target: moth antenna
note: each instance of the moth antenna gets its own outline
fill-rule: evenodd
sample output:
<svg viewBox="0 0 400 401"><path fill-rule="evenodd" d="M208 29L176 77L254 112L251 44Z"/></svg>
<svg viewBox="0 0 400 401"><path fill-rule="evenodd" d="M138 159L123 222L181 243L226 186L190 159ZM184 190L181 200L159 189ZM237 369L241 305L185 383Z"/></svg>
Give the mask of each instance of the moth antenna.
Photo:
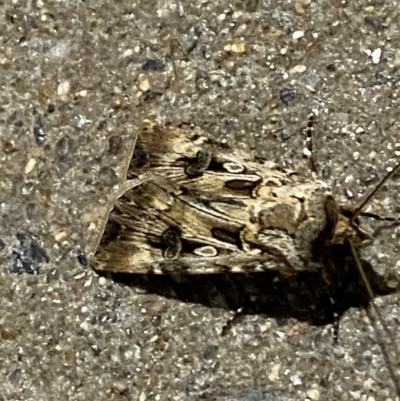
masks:
<svg viewBox="0 0 400 401"><path fill-rule="evenodd" d="M365 212L361 211L359 214L359 216L370 218L381 221L385 221L395 223L399 223L399 218L388 216L383 217L377 214L370 212ZM391 225L390 227L392 227Z"/></svg>
<svg viewBox="0 0 400 401"><path fill-rule="evenodd" d="M372 324L373 329L375 333L376 340L381 350L386 366L388 370L396 391L398 397L400 397L400 384L397 376L394 370L385 346L382 340L381 334L376 324ZM372 322L374 321L374 317L371 313L370 309L368 308L367 307L366 312L369 320ZM397 351L396 354L397 356Z"/></svg>
<svg viewBox="0 0 400 401"><path fill-rule="evenodd" d="M375 295L373 291L369 281L367 277L359 256L356 251L354 245L350 239L349 242L352 252L354 258L364 284L366 287L370 300L377 315L384 329L387 333L396 351L396 357L400 360L398 353L397 349L396 349L394 339L392 338L391 333L384 321L374 301Z"/></svg>
<svg viewBox="0 0 400 401"><path fill-rule="evenodd" d="M354 245L351 240L348 240L356 265L359 271L364 284L366 288L373 308L380 323L384 329L388 336L391 344L395 352L396 360L399 361L399 353L394 339L381 314L374 301L374 293L371 286L361 262L360 258L355 249ZM386 349L385 345L382 340L383 337L378 329L377 324L372 324L374 330L376 335L376 337L390 375L396 390L398 396L400 396L400 383L395 373L391 362ZM366 309L367 315L369 319L372 323L375 321L375 318L371 312L368 307Z"/></svg>
<svg viewBox="0 0 400 401"><path fill-rule="evenodd" d="M388 180L393 176L400 166L399 162L393 169L393 170L386 174L383 178L367 197L364 200L358 207L354 213L351 219L351 223L353 223L360 214L366 205L372 198L381 188L386 182Z"/></svg>

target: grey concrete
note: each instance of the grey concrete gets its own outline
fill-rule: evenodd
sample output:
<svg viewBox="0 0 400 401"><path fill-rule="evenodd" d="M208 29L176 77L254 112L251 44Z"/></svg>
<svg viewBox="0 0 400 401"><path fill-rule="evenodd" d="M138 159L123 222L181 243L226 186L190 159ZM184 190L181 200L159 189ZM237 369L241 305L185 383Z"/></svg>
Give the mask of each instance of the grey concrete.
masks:
<svg viewBox="0 0 400 401"><path fill-rule="evenodd" d="M314 327L292 320L279 327L275 320L259 316L248 316L225 337L219 337L220 328L233 313L138 293L101 277L76 260L79 249L90 255L104 209L117 187L135 131L144 115L156 115L160 122L190 122L228 146L308 174L307 164L302 155L304 137L301 133L311 111L317 112L315 148L319 169L340 202L358 202L400 157L399 102L400 28L397 2L327 1L256 1L73 1L63 2L6 0L1 2L0 25L0 171L1 249L0 292L0 400L219 400L396 400L396 395L373 330L362 310L350 310L342 319L339 345L333 348L331 327ZM399 270L399 227L384 231L366 256L379 272ZM385 215L398 215L398 181L391 181L373 202L372 210ZM398 345L399 296L376 300ZM34 259L38 275L9 273L11 266ZM31 242L44 248L48 254L27 255L22 253ZM287 96L282 103L279 92L286 87L295 91L295 98ZM394 344L387 345L395 366ZM16 234L28 235L21 244Z"/></svg>

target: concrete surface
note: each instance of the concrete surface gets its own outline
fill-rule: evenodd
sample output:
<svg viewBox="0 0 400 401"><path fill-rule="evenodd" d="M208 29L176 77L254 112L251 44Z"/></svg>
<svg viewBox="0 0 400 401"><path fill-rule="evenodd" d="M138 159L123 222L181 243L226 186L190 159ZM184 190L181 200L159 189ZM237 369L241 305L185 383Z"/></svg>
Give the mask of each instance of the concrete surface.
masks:
<svg viewBox="0 0 400 401"><path fill-rule="evenodd" d="M156 115L160 122L195 124L222 143L306 174L308 165L301 155L305 140L302 132L311 111L317 113L315 151L320 172L340 201L357 203L400 157L399 102L400 28L397 2L329 1L176 1L0 1L0 170L1 244L0 297L0 400L108 400L198 400L233 401L280 400L398 400L373 329L362 310L350 309L342 319L339 345L333 348L331 327L314 327L292 320L281 322L261 316L247 316L224 338L218 334L232 312L185 303L135 291L94 274L88 262L98 223L118 184L136 129L144 115ZM379 272L399 270L400 228L385 229L366 256ZM371 209L380 214L398 216L398 181L393 180L375 199ZM397 295L376 300L398 346L399 299ZM387 344L395 368L394 344Z"/></svg>

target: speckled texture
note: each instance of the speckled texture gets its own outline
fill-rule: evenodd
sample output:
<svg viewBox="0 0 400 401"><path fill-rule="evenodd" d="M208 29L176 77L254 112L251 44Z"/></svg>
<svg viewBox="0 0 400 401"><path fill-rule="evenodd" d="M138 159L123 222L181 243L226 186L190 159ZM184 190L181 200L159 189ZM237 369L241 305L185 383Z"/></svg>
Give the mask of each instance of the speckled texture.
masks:
<svg viewBox="0 0 400 401"><path fill-rule="evenodd" d="M222 143L306 174L308 165L302 156L303 129L312 110L317 113L315 151L319 168L339 200L357 202L400 156L398 80L400 34L397 2L331 1L327 2L250 0L226 2L122 1L67 1L0 1L0 79L1 251L0 289L2 309L0 320L0 400L141 400L345 400L396 400L396 395L371 326L367 324L364 311L350 310L342 319L339 346L332 347L331 327L313 327L295 321L279 322L259 316L247 316L224 338L219 331L232 313L139 293L96 275L88 264L99 222L121 176L135 131L144 115L156 115L160 122L195 124ZM400 228L385 230L366 255L378 271L399 270ZM373 202L373 211L386 215L398 215L398 181L391 181ZM379 299L377 303L399 345L399 299L398 295ZM40 270L37 275L10 273L10 268Z"/></svg>

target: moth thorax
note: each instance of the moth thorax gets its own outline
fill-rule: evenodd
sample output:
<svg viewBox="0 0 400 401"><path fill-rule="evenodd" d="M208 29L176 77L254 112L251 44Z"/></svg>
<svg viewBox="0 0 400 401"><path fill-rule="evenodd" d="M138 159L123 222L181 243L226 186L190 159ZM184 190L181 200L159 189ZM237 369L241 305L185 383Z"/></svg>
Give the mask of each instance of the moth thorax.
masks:
<svg viewBox="0 0 400 401"><path fill-rule="evenodd" d="M266 229L272 229L281 230L286 232L290 235L293 235L295 232L298 224L298 220L300 211L299 204L293 203L275 203L264 209L259 211L258 218L259 226L261 230Z"/></svg>

